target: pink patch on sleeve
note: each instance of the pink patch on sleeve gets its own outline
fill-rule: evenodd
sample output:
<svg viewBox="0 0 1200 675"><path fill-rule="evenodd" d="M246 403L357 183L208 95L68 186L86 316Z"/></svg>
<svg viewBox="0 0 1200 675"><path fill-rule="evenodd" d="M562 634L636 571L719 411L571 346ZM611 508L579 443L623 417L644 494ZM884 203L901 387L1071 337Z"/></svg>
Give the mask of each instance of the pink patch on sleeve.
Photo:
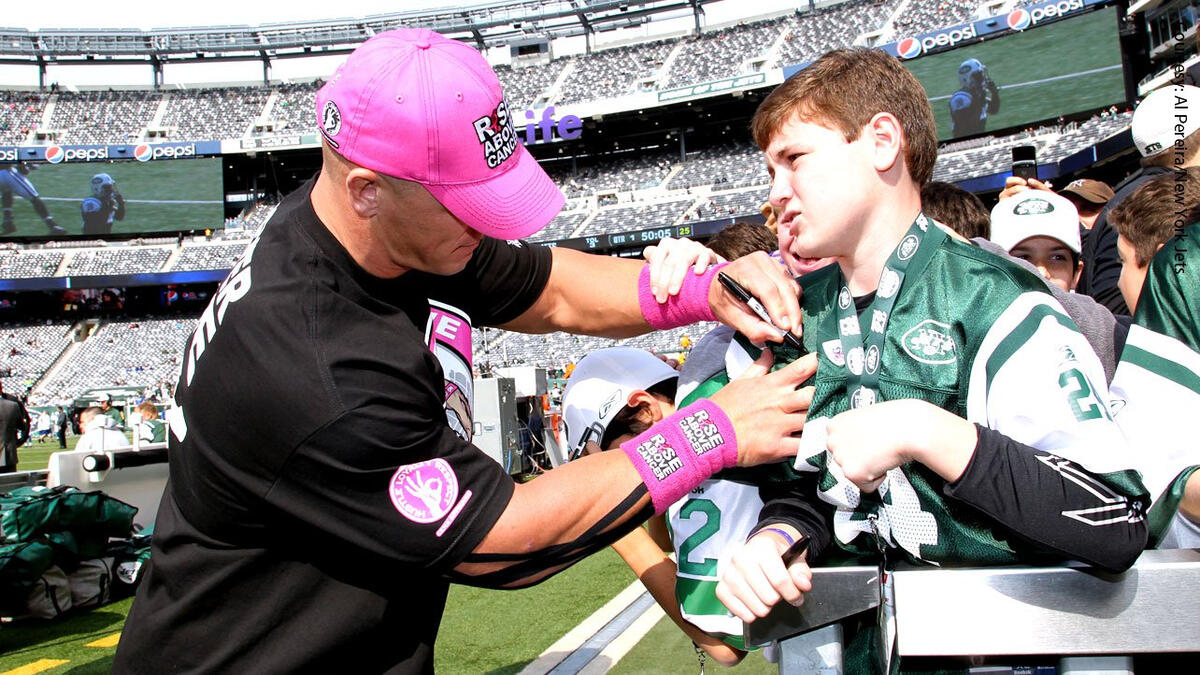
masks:
<svg viewBox="0 0 1200 675"><path fill-rule="evenodd" d="M392 477L388 489L389 496L394 506L401 515L415 522L422 523L431 523L441 519L448 513L458 498L458 480L451 466L442 457L399 467Z"/></svg>

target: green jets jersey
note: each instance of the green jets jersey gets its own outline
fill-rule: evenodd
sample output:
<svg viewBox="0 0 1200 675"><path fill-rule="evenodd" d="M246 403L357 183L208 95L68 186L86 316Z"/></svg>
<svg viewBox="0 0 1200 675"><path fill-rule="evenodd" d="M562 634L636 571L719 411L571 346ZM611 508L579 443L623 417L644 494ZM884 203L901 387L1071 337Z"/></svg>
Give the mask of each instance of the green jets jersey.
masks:
<svg viewBox="0 0 1200 675"><path fill-rule="evenodd" d="M731 614L715 595L717 583L733 552L744 543L756 524L763 504L756 487L725 480L708 479L668 509L667 516L677 557L677 574L675 592L683 617L707 633L718 636L733 647L745 650L742 621Z"/></svg>
<svg viewBox="0 0 1200 675"><path fill-rule="evenodd" d="M799 479L801 473L817 474L819 499L834 509L833 543L852 557L877 556L880 545L900 550L908 560L935 563L1003 564L1036 560L1039 552L971 506L944 496L945 480L916 461L891 470L877 492L865 494L843 476L836 462L829 461L823 439L824 422L849 408L848 372L877 374L880 400L918 398L1050 454L1043 462L1066 477L1066 469L1054 462L1069 459L1102 479L1093 489L1104 496L1105 509L1061 514L1098 527L1108 522L1138 522L1145 493L1123 437L1110 418L1104 373L1098 359L1074 323L1038 278L997 256L952 239L940 241L923 269L904 277L889 318L869 309L857 317L858 327L842 327L866 335L873 321L887 325L882 349L844 354L839 334L839 299L840 271L835 264L801 278L805 349L818 353L815 393L794 468L776 474L777 479ZM732 342L726 364L747 363L755 355L742 340ZM702 384L694 395L707 395L729 380L727 371ZM794 351L774 346L777 368L799 356ZM879 283L880 293L896 293L886 270Z"/></svg>
<svg viewBox="0 0 1200 675"><path fill-rule="evenodd" d="M1152 261L1135 313L1135 324L1131 329L1111 385L1113 417L1136 448L1137 463L1153 501L1148 518L1151 544L1193 547L1200 546L1200 527L1176 513L1186 482L1200 464L1200 420L1195 413L1200 409L1200 315L1196 311L1200 294L1200 224L1194 224L1167 242Z"/></svg>

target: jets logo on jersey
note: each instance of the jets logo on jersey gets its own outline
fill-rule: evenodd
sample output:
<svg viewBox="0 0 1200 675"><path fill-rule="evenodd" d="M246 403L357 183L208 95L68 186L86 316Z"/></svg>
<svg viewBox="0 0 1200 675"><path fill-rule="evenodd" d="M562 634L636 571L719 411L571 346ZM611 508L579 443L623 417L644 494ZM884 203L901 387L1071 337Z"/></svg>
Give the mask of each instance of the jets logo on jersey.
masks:
<svg viewBox="0 0 1200 675"><path fill-rule="evenodd" d="M848 309L851 304L851 295L848 289L843 287L839 294L839 306L843 309Z"/></svg>
<svg viewBox="0 0 1200 675"><path fill-rule="evenodd" d="M884 298L892 297L898 291L900 284L900 278L898 273L885 267L880 279L878 290L879 295Z"/></svg>
<svg viewBox="0 0 1200 675"><path fill-rule="evenodd" d="M949 326L943 323L927 319L911 329L903 337L902 342L904 350L914 359L921 362L931 364L947 364L955 362L957 357L957 348Z"/></svg>
<svg viewBox="0 0 1200 675"><path fill-rule="evenodd" d="M899 246L897 254L900 260L909 260L915 253L920 243L918 238L914 235L910 234L903 239Z"/></svg>

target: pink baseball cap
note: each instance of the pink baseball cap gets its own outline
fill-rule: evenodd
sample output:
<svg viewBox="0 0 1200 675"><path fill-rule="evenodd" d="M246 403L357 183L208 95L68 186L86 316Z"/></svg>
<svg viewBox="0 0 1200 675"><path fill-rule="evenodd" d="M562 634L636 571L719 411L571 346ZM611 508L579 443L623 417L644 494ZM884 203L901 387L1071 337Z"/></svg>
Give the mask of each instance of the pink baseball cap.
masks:
<svg viewBox="0 0 1200 675"><path fill-rule="evenodd" d="M553 219L566 201L562 193L518 139L498 79L485 59L474 48L426 29L401 29L378 34L359 46L316 94L319 128L329 146L350 162L381 173L421 184L456 217L485 236L517 240L537 232Z"/></svg>

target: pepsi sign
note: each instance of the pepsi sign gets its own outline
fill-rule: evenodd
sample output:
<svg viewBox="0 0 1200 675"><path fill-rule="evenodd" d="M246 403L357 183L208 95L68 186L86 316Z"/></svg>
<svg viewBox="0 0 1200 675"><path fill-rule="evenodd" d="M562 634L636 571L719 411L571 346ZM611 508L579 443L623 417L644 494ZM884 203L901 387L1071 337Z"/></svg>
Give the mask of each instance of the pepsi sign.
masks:
<svg viewBox="0 0 1200 675"><path fill-rule="evenodd" d="M974 24L965 24L952 28L943 30L918 37L905 38L896 44L897 55L902 59L911 59L933 50L938 50L952 47L963 41L973 40L978 37Z"/></svg>
<svg viewBox="0 0 1200 675"><path fill-rule="evenodd" d="M49 163L54 164L71 161L99 161L109 159L108 146L88 147L64 147L56 145L51 145L45 149L44 159Z"/></svg>
<svg viewBox="0 0 1200 675"><path fill-rule="evenodd" d="M1006 22L1008 27L1012 30L1023 30L1031 26L1035 26L1044 20L1060 18L1076 11L1083 9L1085 5L1084 0L1062 0L1035 6L1030 9L1022 8L1014 10L1007 15Z"/></svg>

